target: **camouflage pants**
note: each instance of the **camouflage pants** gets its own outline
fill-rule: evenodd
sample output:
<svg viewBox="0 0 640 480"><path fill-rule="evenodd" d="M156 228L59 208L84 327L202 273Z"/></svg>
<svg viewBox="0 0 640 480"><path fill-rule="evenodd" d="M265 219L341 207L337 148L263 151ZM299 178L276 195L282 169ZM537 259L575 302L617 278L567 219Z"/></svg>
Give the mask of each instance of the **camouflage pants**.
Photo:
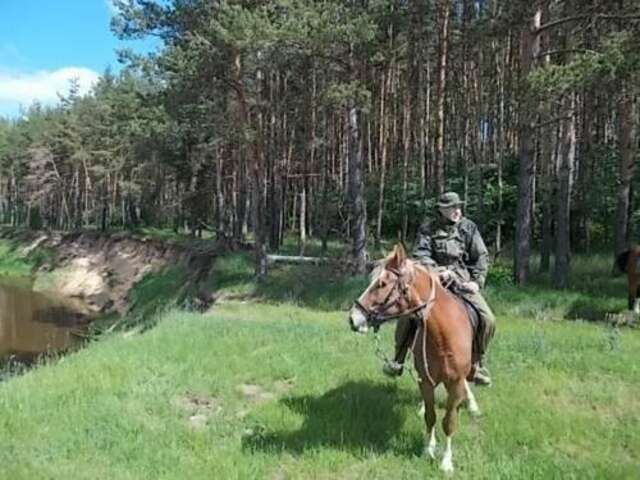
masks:
<svg viewBox="0 0 640 480"><path fill-rule="evenodd" d="M481 359L487 349L489 343L495 334L496 322L495 316L483 296L479 293L471 294L467 292L464 296L476 309L480 316L480 321L483 326L483 328L478 346ZM395 355L394 360L400 363L404 362L409 348L417 327L416 322L411 318L402 318L397 321L395 333Z"/></svg>

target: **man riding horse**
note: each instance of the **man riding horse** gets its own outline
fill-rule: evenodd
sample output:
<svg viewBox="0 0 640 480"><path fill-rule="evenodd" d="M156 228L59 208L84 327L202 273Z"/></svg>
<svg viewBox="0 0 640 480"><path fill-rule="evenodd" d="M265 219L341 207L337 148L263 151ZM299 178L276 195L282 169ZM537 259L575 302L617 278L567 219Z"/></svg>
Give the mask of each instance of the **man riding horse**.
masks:
<svg viewBox="0 0 640 480"><path fill-rule="evenodd" d="M461 208L464 204L456 193L448 192L441 195L437 203L438 218L431 224L425 223L419 228L414 256L420 263L437 271L443 285L449 285L452 290L471 304L480 316L481 334L478 344L479 361L475 365L474 382L479 385L490 385L491 381L488 370L484 364L484 355L495 330L495 317L484 298L479 292L484 286L488 269L488 252L476 224L463 216ZM383 371L386 375L394 377L402 374L404 361L416 330L416 323L414 319L405 318L398 320L395 335L395 360L386 362L383 367Z"/></svg>

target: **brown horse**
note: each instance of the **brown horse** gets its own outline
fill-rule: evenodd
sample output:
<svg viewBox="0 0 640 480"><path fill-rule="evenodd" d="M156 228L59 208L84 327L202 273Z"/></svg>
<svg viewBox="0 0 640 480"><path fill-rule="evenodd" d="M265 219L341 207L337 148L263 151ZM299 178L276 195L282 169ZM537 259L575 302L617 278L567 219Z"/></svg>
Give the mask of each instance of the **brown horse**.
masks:
<svg viewBox="0 0 640 480"><path fill-rule="evenodd" d="M425 446L425 454L435 460L436 443L435 428L436 419L434 391L438 384L443 383L448 393L445 416L442 423L446 438L446 447L440 467L446 472L453 471L451 440L456 428L458 407L467 398L470 414L480 414L473 394L467 382L472 373L472 328L463 305L441 285L437 275L423 266L407 258L406 250L399 244L372 275L372 282L355 303L348 316L352 330L364 333L371 327L377 328L384 322L402 317L417 316L420 322L412 347L415 365L420 377L419 385L424 403L424 418L429 439Z"/></svg>
<svg viewBox="0 0 640 480"><path fill-rule="evenodd" d="M618 255L616 261L617 265L621 271L627 274L628 278L628 308L634 312L638 316L640 316L640 246L636 246Z"/></svg>

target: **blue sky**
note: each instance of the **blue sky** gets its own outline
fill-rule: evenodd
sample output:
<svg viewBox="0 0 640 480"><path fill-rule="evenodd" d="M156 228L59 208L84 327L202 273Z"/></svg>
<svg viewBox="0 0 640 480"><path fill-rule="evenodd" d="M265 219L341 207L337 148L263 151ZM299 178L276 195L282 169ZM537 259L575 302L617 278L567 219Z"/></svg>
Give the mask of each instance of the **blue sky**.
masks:
<svg viewBox="0 0 640 480"><path fill-rule="evenodd" d="M114 10L109 0L0 0L0 116L15 117L20 113L20 106L26 107L35 99L49 105L57 101L56 92L66 93L70 77L79 79L82 92L86 92L99 75L110 65L115 71L121 68L117 61L115 49L129 46L137 50L148 50L154 47L151 41L121 42L109 30L109 22Z"/></svg>

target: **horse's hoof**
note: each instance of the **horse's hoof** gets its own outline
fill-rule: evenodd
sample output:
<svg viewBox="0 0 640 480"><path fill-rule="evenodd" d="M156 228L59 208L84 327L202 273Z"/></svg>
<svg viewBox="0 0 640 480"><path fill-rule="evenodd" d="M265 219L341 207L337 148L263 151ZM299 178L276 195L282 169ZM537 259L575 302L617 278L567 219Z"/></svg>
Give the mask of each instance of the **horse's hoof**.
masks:
<svg viewBox="0 0 640 480"><path fill-rule="evenodd" d="M429 460L433 461L436 460L436 446L434 445L430 445L425 447L424 452L424 456L426 456Z"/></svg>
<svg viewBox="0 0 640 480"><path fill-rule="evenodd" d="M454 470L453 465L451 459L445 458L442 462L440 466L440 468L444 473L448 475L452 474Z"/></svg>

